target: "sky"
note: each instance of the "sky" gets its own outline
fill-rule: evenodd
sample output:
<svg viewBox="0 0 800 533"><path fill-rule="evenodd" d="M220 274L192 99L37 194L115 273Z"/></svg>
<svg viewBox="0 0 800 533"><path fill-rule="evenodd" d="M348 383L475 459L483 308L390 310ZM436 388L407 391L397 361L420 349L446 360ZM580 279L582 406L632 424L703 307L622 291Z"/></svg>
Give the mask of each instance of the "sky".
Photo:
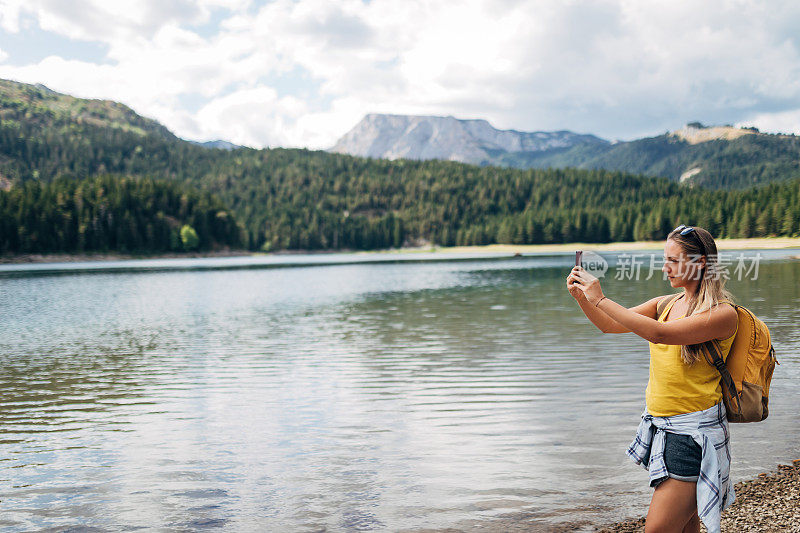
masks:
<svg viewBox="0 0 800 533"><path fill-rule="evenodd" d="M757 127L766 132L800 133L800 1L606 0L467 0L456 2L431 0L0 0L0 78L43 84L56 91L80 97L110 99L124 103L142 115L158 120L179 136L193 140L222 139L247 146L328 148L367 113L431 115L486 119L496 128L529 131L569 130L621 141L662 134L694 121Z"/></svg>

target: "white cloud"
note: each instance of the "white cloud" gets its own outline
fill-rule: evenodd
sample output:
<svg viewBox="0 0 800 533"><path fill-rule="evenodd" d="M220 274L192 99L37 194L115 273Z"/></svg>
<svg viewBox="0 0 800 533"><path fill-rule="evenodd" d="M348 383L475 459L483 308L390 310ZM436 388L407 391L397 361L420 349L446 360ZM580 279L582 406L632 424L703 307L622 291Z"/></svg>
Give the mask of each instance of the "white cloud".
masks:
<svg viewBox="0 0 800 533"><path fill-rule="evenodd" d="M711 123L747 122L767 130L776 127L796 129L800 98L800 43L796 30L800 17L800 5L791 2L729 1L716 2L632 0L567 1L467 0L458 4L428 0L340 0L276 0L257 8L240 0L126 0L122 4L88 0L66 3L55 0L5 1L0 8L0 28L17 32L22 15L35 17L43 29L76 39L102 42L108 46L108 63L100 65L53 56L26 66L0 65L0 76L43 84L77 95L117 99L160 121L180 135L192 138L224 138L243 144L328 147L367 112L447 114L468 118L485 117L498 127L522 129L569 129L616 138L630 138L675 129L691 119ZM309 74L305 83L275 81L299 72ZM203 24L215 29L210 33L196 29ZM199 107L185 104L200 99Z"/></svg>
<svg viewBox="0 0 800 533"><path fill-rule="evenodd" d="M756 114L743 121L738 122L736 125L740 127L747 127L757 125L760 131L770 133L783 133L800 135L800 109L773 113L764 113Z"/></svg>
<svg viewBox="0 0 800 533"><path fill-rule="evenodd" d="M24 4L23 0L4 0L0 6L0 28L6 31L14 33L18 32L20 29L19 21L22 8Z"/></svg>
<svg viewBox="0 0 800 533"><path fill-rule="evenodd" d="M175 24L198 24L207 21L215 8L238 9L243 10L250 6L250 1L238 0L117 0L110 2L103 0L72 0L68 2L61 0L5 0L0 8L0 18L6 28L18 29L20 16L26 14L35 17L42 29L75 39L94 41L112 41L118 39L148 39L163 27Z"/></svg>
<svg viewBox="0 0 800 533"><path fill-rule="evenodd" d="M217 138L222 137L235 143L250 146L257 146L263 144L263 139L283 138L288 140L290 144L301 144L303 140L298 134L296 123L308 112L305 103L291 96L279 98L276 91L266 86L238 91L214 100L202 108L197 114L197 122L203 138Z"/></svg>

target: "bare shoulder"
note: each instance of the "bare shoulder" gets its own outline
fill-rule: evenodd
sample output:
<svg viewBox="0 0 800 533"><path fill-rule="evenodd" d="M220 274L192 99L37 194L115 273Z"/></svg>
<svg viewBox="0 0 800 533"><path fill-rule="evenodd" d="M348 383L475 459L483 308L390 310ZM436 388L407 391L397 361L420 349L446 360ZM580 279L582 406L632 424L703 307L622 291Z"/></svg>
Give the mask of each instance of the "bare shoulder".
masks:
<svg viewBox="0 0 800 533"><path fill-rule="evenodd" d="M733 335L738 330L738 312L734 306L729 304L729 302L725 302L717 305L710 310L709 313L714 319L727 326L726 332L718 339L726 339Z"/></svg>
<svg viewBox="0 0 800 533"><path fill-rule="evenodd" d="M721 302L709 311L719 316L726 317L730 320L733 319L738 320L738 312L734 306L734 305L729 302Z"/></svg>
<svg viewBox="0 0 800 533"><path fill-rule="evenodd" d="M716 305L704 311L693 313L699 315L707 314L710 316L716 317L715 320L726 320L730 321L733 319L738 320L738 313L733 305L731 305L727 302L720 302Z"/></svg>

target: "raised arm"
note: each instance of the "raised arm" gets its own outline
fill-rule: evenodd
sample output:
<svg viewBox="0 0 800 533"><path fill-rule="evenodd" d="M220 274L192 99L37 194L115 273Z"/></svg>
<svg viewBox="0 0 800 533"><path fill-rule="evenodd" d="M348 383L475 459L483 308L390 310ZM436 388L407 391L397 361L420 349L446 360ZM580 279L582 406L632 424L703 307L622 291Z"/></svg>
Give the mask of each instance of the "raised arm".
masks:
<svg viewBox="0 0 800 533"><path fill-rule="evenodd" d="M604 311L590 303L584 296L577 300L584 313L590 321L594 324L604 333L627 333L632 331L618 322ZM641 315L655 319L657 304L661 296L651 299L636 306L628 309Z"/></svg>
<svg viewBox="0 0 800 533"><path fill-rule="evenodd" d="M588 305L593 305L624 327L648 341L659 344L682 345L696 344L713 339L723 339L733 335L738 323L738 313L731 305L719 305L708 311L676 320L663 323L657 321L654 312L650 317L627 308L602 295L599 280L576 266L570 276L578 278L575 284L584 292ZM656 298L645 304L653 305Z"/></svg>
<svg viewBox="0 0 800 533"><path fill-rule="evenodd" d="M657 296L634 307L628 308L631 311L652 319L657 320L657 305L660 299L665 296ZM612 327L605 331L605 333L628 333L632 331L629 328L623 325L607 314L603 310L598 307L598 309L610 319L613 323Z"/></svg>
<svg viewBox="0 0 800 533"><path fill-rule="evenodd" d="M653 342L672 345L685 345L701 343L713 339L726 339L736 332L738 324L738 314L733 306L721 304L707 311L677 320L661 323Z"/></svg>

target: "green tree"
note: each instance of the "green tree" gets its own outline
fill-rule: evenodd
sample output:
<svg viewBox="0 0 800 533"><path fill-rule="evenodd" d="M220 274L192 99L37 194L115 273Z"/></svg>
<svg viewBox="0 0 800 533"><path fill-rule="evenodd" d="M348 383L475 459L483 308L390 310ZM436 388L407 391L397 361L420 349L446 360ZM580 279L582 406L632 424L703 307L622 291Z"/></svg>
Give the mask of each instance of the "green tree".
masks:
<svg viewBox="0 0 800 533"><path fill-rule="evenodd" d="M187 225L183 225L180 231L180 235L184 250L188 251L197 249L199 247L200 241L196 231L192 226Z"/></svg>

